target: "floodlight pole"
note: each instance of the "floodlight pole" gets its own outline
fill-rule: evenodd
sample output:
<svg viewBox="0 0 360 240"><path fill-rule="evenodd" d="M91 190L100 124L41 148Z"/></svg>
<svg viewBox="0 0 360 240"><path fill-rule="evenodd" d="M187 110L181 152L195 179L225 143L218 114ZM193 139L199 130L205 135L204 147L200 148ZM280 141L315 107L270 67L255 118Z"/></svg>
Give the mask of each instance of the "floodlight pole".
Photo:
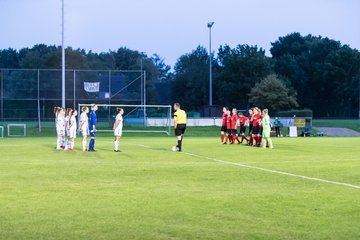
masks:
<svg viewBox="0 0 360 240"><path fill-rule="evenodd" d="M211 114L211 108L213 104L212 93L212 58L211 41L211 29L214 23L215 22L209 22L207 25L209 29L209 64L210 62L209 67L209 100L210 116Z"/></svg>
<svg viewBox="0 0 360 240"><path fill-rule="evenodd" d="M62 104L61 102L62 107L65 107L65 54L64 37L64 0L62 0Z"/></svg>

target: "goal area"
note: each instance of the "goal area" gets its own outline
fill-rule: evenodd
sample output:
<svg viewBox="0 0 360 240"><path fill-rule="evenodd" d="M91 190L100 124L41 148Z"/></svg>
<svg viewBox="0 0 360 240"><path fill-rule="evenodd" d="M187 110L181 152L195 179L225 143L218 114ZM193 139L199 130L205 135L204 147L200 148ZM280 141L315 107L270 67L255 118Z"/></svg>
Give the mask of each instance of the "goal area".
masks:
<svg viewBox="0 0 360 240"><path fill-rule="evenodd" d="M164 133L170 136L171 124L171 105L129 105L125 104L121 105L117 104L97 104L98 108L96 112L97 120L97 125L96 127L98 132L113 132L113 126L117 112L117 108L123 108L124 110L123 119L124 123L123 132L153 133ZM91 104L78 104L78 121L79 121L82 108L87 106L91 112Z"/></svg>

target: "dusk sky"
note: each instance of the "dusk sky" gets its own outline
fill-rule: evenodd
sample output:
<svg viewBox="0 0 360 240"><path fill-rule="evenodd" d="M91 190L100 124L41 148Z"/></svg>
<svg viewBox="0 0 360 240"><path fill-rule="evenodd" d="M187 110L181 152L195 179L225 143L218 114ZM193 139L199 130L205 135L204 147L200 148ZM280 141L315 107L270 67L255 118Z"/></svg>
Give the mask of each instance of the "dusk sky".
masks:
<svg viewBox="0 0 360 240"><path fill-rule="evenodd" d="M134 0L130 1L114 0L65 0L65 44L74 48L82 48L96 52L115 50L123 46L143 52L150 56L155 53L165 58L165 62L173 67L176 61L182 54L190 52L199 45L208 48L209 43L207 22L215 21L212 31L213 49L216 52L220 45L227 44L234 48L237 44L244 44L257 45L265 49L269 57L271 44L280 36L284 36L292 32L299 32L303 35L309 34L325 36L337 40L354 48L360 49L360 0L354 0L248 0L208 0L204 1L188 0ZM36 44L61 45L61 0L0 0L0 49L31 47Z"/></svg>

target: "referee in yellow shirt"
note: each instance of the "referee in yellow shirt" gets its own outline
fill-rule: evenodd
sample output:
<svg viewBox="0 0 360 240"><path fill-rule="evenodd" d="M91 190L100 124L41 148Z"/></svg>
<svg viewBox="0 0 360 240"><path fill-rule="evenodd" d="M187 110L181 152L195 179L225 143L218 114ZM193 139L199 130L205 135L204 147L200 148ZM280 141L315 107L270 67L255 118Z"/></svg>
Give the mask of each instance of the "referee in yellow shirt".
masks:
<svg viewBox="0 0 360 240"><path fill-rule="evenodd" d="M174 106L175 113L174 114L174 121L175 135L176 135L178 140L178 144L176 147L179 152L183 151L182 150L182 145L183 135L185 132L186 128L187 116L185 111L181 109L180 110L180 105L179 103L175 103Z"/></svg>

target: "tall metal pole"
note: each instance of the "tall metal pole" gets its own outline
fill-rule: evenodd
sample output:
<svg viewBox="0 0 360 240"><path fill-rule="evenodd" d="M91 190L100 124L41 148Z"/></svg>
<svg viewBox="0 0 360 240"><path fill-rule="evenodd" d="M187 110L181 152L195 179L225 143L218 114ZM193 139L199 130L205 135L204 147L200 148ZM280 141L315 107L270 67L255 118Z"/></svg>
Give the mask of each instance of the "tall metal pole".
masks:
<svg viewBox="0 0 360 240"><path fill-rule="evenodd" d="M208 26L209 30L209 100L210 116L211 114L211 109L213 104L212 93L213 92L212 89L212 58L211 41L211 29L214 23L215 22L209 22L207 26Z"/></svg>
<svg viewBox="0 0 360 240"><path fill-rule="evenodd" d="M38 113L38 124L39 132L41 132L41 122L40 105L40 71L38 68L37 73L37 97Z"/></svg>
<svg viewBox="0 0 360 240"><path fill-rule="evenodd" d="M0 69L1 75L1 122L5 121L4 120L3 111L3 80L4 76L3 73L5 71L1 70Z"/></svg>
<svg viewBox="0 0 360 240"><path fill-rule="evenodd" d="M73 109L76 109L76 70L74 70L73 73ZM79 113L78 113L79 115L81 114Z"/></svg>
<svg viewBox="0 0 360 240"><path fill-rule="evenodd" d="M359 104L358 102L359 108L359 125L360 123L360 77L358 77L358 81L359 95Z"/></svg>
<svg viewBox="0 0 360 240"><path fill-rule="evenodd" d="M147 116L146 111L146 71L143 71L142 74L143 74L143 78L144 84L143 82L143 87L144 101L143 99L144 105L144 124L146 128L147 126L147 118L146 114Z"/></svg>
<svg viewBox="0 0 360 240"><path fill-rule="evenodd" d="M64 37L64 0L62 0L62 104L61 102L62 107L65 107L65 54Z"/></svg>

